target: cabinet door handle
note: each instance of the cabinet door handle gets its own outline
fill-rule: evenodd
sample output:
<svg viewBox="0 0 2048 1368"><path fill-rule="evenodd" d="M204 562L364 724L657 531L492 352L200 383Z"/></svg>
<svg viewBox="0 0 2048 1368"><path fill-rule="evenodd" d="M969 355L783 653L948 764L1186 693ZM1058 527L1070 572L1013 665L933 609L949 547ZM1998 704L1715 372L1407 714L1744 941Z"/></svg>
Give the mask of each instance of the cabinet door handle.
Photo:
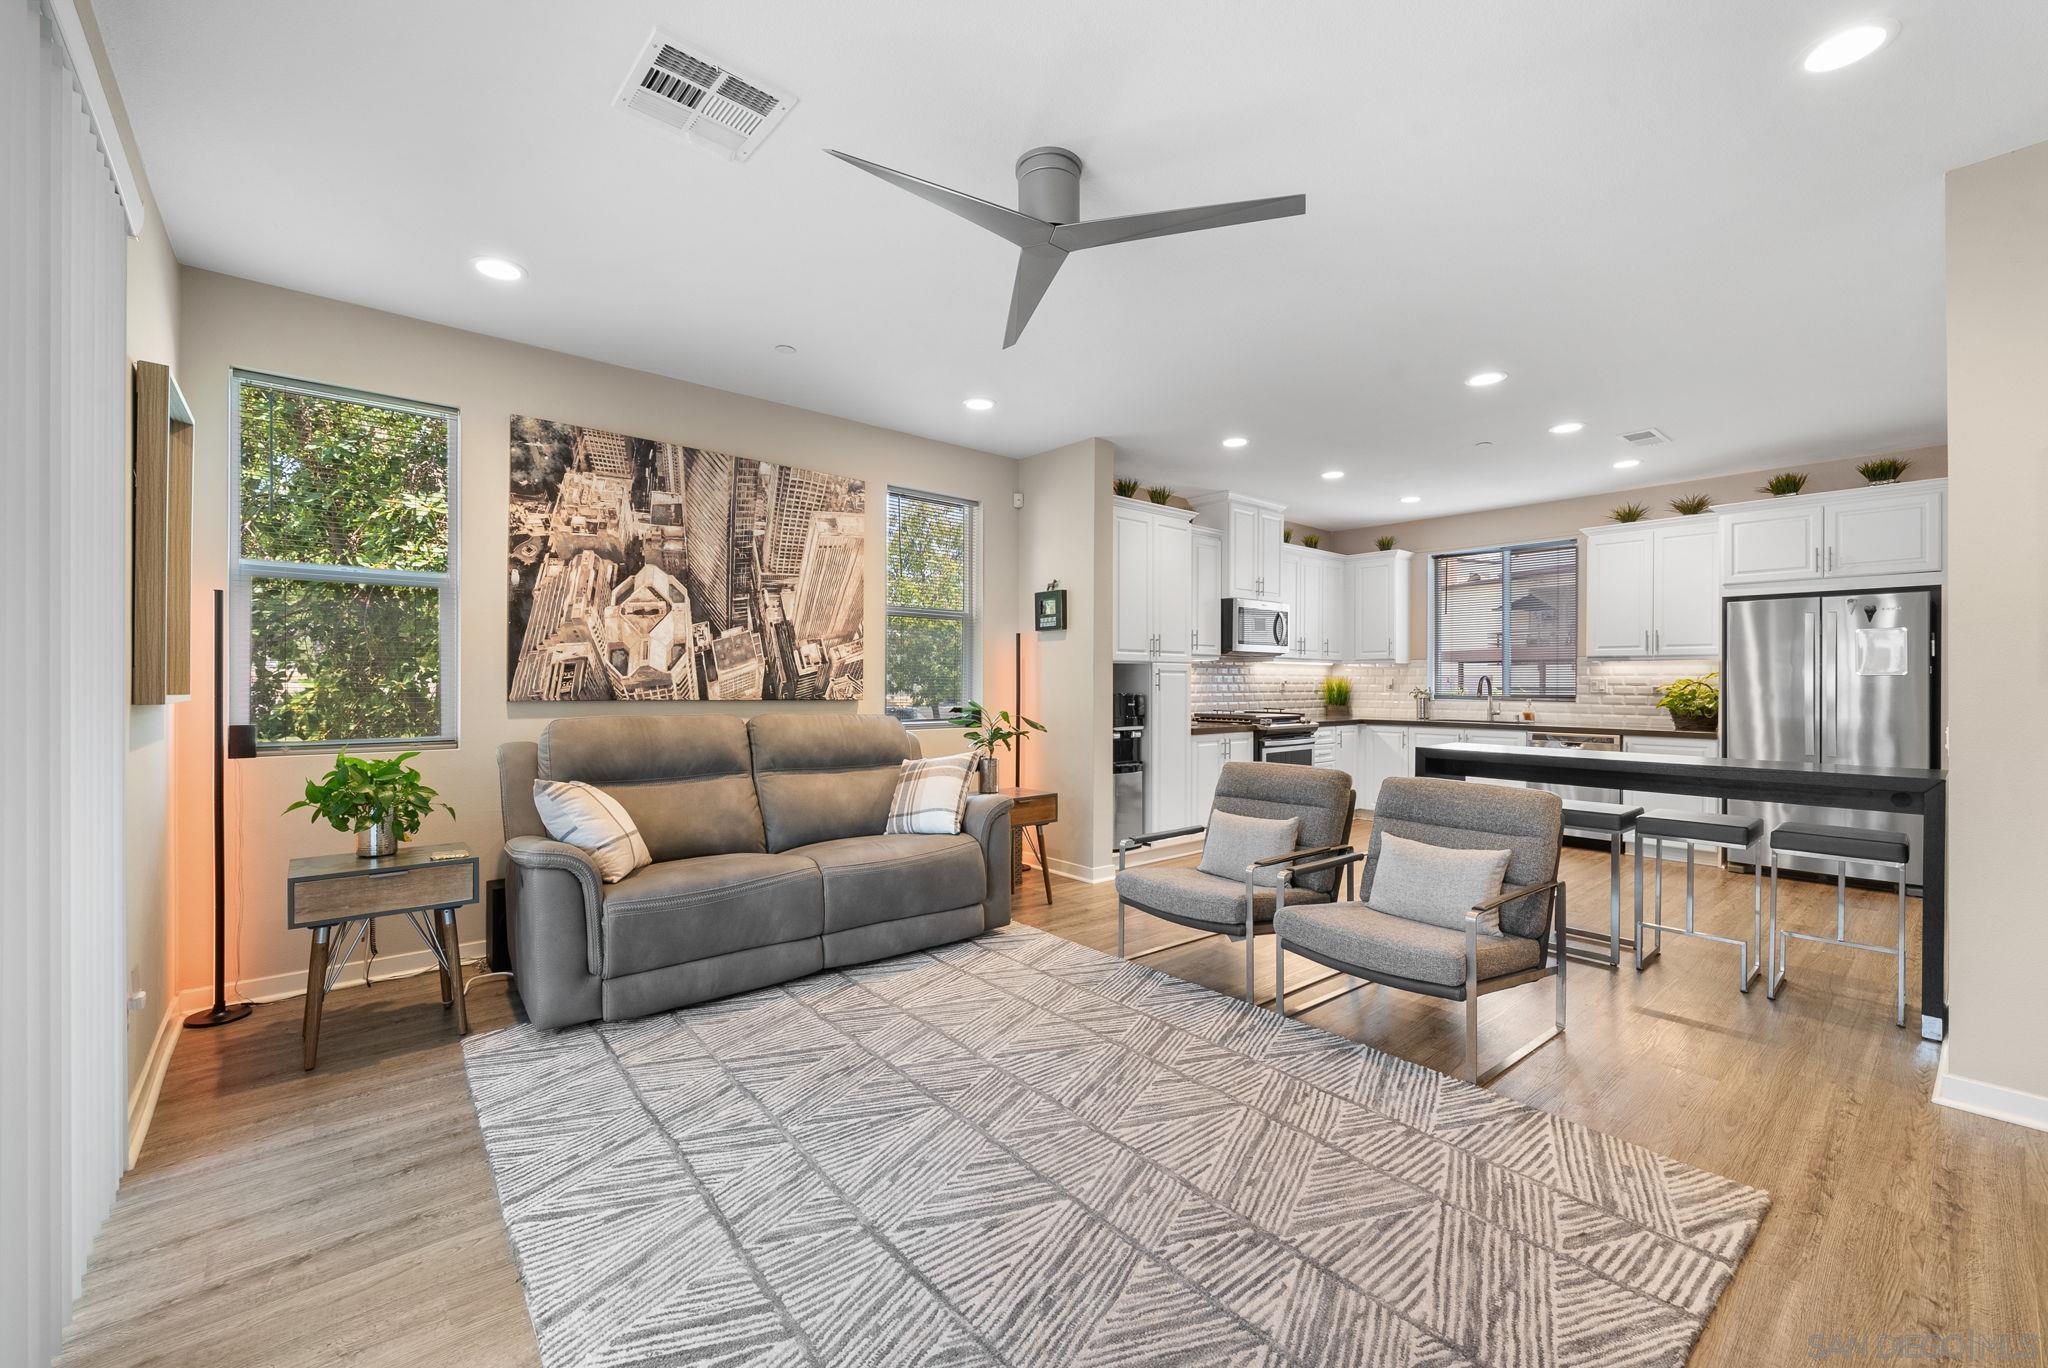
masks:
<svg viewBox="0 0 2048 1368"><path fill-rule="evenodd" d="M1814 549L1814 569L1817 574L1821 571L1821 550L1817 545Z"/></svg>
<svg viewBox="0 0 2048 1368"><path fill-rule="evenodd" d="M1644 634L1644 648L1647 652L1650 648L1650 634L1647 628Z"/></svg>
<svg viewBox="0 0 2048 1368"><path fill-rule="evenodd" d="M1827 557L1826 561L1827 569L1830 573L1834 570L1836 563L1836 548L1831 545L1827 548Z"/></svg>

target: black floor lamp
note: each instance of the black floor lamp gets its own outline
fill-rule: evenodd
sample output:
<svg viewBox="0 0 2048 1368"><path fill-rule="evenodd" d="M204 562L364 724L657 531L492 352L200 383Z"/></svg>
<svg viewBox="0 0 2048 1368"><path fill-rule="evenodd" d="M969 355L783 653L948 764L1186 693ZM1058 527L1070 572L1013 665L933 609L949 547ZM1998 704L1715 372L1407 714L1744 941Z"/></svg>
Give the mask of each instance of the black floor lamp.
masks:
<svg viewBox="0 0 2048 1368"><path fill-rule="evenodd" d="M224 786L226 757L243 758L254 754L253 728L246 726L227 727L225 701L226 674L224 590L213 591L214 679L212 756L213 764L214 957L214 1000L212 1008L189 1015L183 1023L186 1028L208 1028L247 1018L253 1008L248 1002L227 1003L225 989L225 907Z"/></svg>

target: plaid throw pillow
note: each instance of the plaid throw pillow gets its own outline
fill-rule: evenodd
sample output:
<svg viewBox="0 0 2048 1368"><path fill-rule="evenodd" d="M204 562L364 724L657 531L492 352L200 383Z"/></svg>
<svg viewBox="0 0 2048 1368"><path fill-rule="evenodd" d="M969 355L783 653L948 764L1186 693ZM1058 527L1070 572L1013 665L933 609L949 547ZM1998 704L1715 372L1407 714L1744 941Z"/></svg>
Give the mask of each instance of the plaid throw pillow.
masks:
<svg viewBox="0 0 2048 1368"><path fill-rule="evenodd" d="M974 782L974 758L970 753L903 761L885 826L885 834L959 834L965 807Z"/></svg>
<svg viewBox="0 0 2048 1368"><path fill-rule="evenodd" d="M588 852L604 883L615 883L652 862L651 855L630 814L612 796L587 783L575 781L535 781L534 799L540 818L552 838Z"/></svg>

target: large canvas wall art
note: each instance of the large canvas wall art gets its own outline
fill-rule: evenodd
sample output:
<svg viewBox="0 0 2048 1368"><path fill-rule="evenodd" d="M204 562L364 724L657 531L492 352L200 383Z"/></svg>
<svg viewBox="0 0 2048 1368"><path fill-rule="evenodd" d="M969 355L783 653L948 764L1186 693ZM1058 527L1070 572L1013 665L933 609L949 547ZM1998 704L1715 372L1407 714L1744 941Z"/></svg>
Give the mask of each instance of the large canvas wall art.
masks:
<svg viewBox="0 0 2048 1368"><path fill-rule="evenodd" d="M511 421L509 698L514 701L859 699L863 692L865 482L841 476L547 420L515 416Z"/></svg>

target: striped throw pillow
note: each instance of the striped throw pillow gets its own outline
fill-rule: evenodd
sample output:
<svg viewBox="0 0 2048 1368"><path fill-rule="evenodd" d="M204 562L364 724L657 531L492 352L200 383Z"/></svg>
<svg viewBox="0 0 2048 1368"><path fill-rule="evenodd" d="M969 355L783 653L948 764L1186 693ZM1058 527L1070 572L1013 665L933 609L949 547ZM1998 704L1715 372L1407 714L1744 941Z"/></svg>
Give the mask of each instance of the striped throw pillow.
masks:
<svg viewBox="0 0 2048 1368"><path fill-rule="evenodd" d="M552 838L589 853L604 883L617 882L652 862L651 855L630 814L612 796L587 783L572 781L535 781L534 798L541 820Z"/></svg>
<svg viewBox="0 0 2048 1368"><path fill-rule="evenodd" d="M971 753L903 761L885 827L885 834L958 834L961 830L964 810L974 779L974 758Z"/></svg>

